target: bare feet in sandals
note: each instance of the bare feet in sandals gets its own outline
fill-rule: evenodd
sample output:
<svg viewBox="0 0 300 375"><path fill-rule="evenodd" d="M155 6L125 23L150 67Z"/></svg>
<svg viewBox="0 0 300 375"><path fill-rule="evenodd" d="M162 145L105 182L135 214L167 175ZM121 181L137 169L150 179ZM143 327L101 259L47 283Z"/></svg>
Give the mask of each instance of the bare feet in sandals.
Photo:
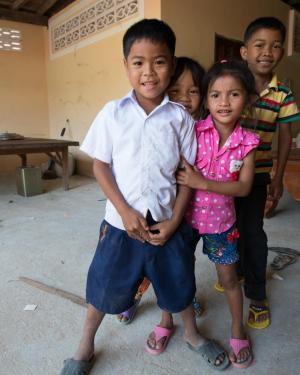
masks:
<svg viewBox="0 0 300 375"><path fill-rule="evenodd" d="M230 344L231 350L229 354L229 358L232 364L236 367L241 368L245 368L249 366L252 361L252 353L249 340L247 337L243 339L230 338Z"/></svg>
<svg viewBox="0 0 300 375"><path fill-rule="evenodd" d="M247 336L246 338L242 339L231 338L230 340L230 344L231 350L229 356L229 358L233 366L239 368L244 368L248 367L251 363L253 358L253 356L250 344L250 341Z"/></svg>
<svg viewBox="0 0 300 375"><path fill-rule="evenodd" d="M249 308L249 314L247 324L250 327L256 329L262 329L267 328L270 324L270 312L269 308L268 303L266 300L260 301L255 300L251 300L251 302Z"/></svg>
<svg viewBox="0 0 300 375"><path fill-rule="evenodd" d="M226 352L219 344L212 340L204 338L198 335L194 337L184 337L184 339L189 348L190 349L200 354L204 359L208 365L216 370L220 371L224 370L228 367L229 363L229 359Z"/></svg>
<svg viewBox="0 0 300 375"><path fill-rule="evenodd" d="M233 365L234 366L240 368L245 368L249 366L252 361L253 357L249 339L246 333L243 325L236 327L232 326L232 336L230 340L230 344L231 350L229 354L229 358Z"/></svg>
<svg viewBox="0 0 300 375"><path fill-rule="evenodd" d="M159 325L155 326L154 330L149 334L146 344L146 349L150 354L155 355L161 354L165 350L167 345L170 338L174 332L175 328L174 327L172 314L163 311L162 314L161 320Z"/></svg>
<svg viewBox="0 0 300 375"><path fill-rule="evenodd" d="M147 352L151 354L152 355L158 355L165 351L166 348L169 340L173 333L174 333L175 329L174 327L167 328L156 325L154 329L149 335L148 340L147 338L146 348Z"/></svg>
<svg viewBox="0 0 300 375"><path fill-rule="evenodd" d="M141 296L140 298L135 298L134 304L127 310L117 315L117 318L119 322L125 325L128 324L130 324L133 320L136 314L138 307L139 304L141 300Z"/></svg>
<svg viewBox="0 0 300 375"><path fill-rule="evenodd" d="M76 352L73 358L69 358L64 361L64 365L59 375L80 374L88 374L93 366L95 358L94 352L94 348L93 344L88 340L83 340L83 338L80 342L79 347Z"/></svg>

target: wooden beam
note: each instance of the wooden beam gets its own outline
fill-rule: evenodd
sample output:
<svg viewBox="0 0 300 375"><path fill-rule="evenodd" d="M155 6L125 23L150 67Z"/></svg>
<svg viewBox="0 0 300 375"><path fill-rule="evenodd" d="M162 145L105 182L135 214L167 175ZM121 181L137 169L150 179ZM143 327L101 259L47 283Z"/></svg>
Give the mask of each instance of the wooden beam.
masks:
<svg viewBox="0 0 300 375"><path fill-rule="evenodd" d="M16 10L20 8L21 6L26 4L29 0L15 0L11 7L12 10Z"/></svg>
<svg viewBox="0 0 300 375"><path fill-rule="evenodd" d="M0 7L0 19L13 21L27 23L39 25L48 26L48 17L34 14L28 12L22 11L16 11L5 9Z"/></svg>
<svg viewBox="0 0 300 375"><path fill-rule="evenodd" d="M37 14L42 15L46 13L58 0L47 0L45 1L44 1L42 5L38 8L37 13Z"/></svg>
<svg viewBox="0 0 300 375"><path fill-rule="evenodd" d="M43 283L26 277L25 277L20 276L19 280L31 286L41 290L48 293L55 295L57 295L72 302L81 306L87 307L87 303L86 300L79 296L69 292Z"/></svg>

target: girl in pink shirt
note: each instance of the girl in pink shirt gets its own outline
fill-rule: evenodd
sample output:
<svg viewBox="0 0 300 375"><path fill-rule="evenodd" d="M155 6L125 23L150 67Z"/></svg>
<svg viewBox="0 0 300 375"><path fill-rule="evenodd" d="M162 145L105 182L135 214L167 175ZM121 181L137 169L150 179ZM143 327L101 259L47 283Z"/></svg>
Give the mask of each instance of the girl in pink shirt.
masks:
<svg viewBox="0 0 300 375"><path fill-rule="evenodd" d="M215 264L220 282L224 287L232 318L230 346L231 346L230 359L234 367L244 368L250 365L253 357L248 337L243 324L243 300L241 287L238 282L235 265L239 257L237 250L237 239L239 235L235 225L236 219L234 205L234 196L246 196L250 190L254 173L254 154L259 142L257 135L241 128L239 119L246 106L250 104L255 92L255 83L252 74L242 62L224 62L213 65L204 77L202 106L209 114L205 120L198 121L195 126L198 146L198 150L194 168L183 159L183 167L178 174L178 183L196 189L185 217L194 229L195 247L202 236L203 242L203 251Z"/></svg>

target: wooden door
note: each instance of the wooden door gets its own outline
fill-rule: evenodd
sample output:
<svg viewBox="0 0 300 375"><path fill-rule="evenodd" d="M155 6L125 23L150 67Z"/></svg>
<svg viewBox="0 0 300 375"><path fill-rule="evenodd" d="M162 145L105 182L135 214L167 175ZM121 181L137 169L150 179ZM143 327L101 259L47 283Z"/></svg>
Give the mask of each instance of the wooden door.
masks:
<svg viewBox="0 0 300 375"><path fill-rule="evenodd" d="M240 54L240 49L243 44L243 42L238 40L229 39L220 35L216 34L215 37L215 62L218 62L225 59L225 60L229 60L233 59L242 60Z"/></svg>

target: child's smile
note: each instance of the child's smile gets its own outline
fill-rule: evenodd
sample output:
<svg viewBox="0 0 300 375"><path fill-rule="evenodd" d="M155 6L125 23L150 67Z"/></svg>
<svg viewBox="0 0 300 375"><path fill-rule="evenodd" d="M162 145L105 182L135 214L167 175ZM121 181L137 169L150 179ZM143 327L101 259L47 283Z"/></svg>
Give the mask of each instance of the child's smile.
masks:
<svg viewBox="0 0 300 375"><path fill-rule="evenodd" d="M249 67L253 74L263 75L267 75L271 74L273 70L282 58L283 52L283 48L281 38L282 38L279 30L267 29L261 29L256 31L248 41L245 46L241 47L241 54L242 58L246 61Z"/></svg>
<svg viewBox="0 0 300 375"><path fill-rule="evenodd" d="M233 111L229 110L221 109L216 112L220 113L222 115L226 115L231 113Z"/></svg>

